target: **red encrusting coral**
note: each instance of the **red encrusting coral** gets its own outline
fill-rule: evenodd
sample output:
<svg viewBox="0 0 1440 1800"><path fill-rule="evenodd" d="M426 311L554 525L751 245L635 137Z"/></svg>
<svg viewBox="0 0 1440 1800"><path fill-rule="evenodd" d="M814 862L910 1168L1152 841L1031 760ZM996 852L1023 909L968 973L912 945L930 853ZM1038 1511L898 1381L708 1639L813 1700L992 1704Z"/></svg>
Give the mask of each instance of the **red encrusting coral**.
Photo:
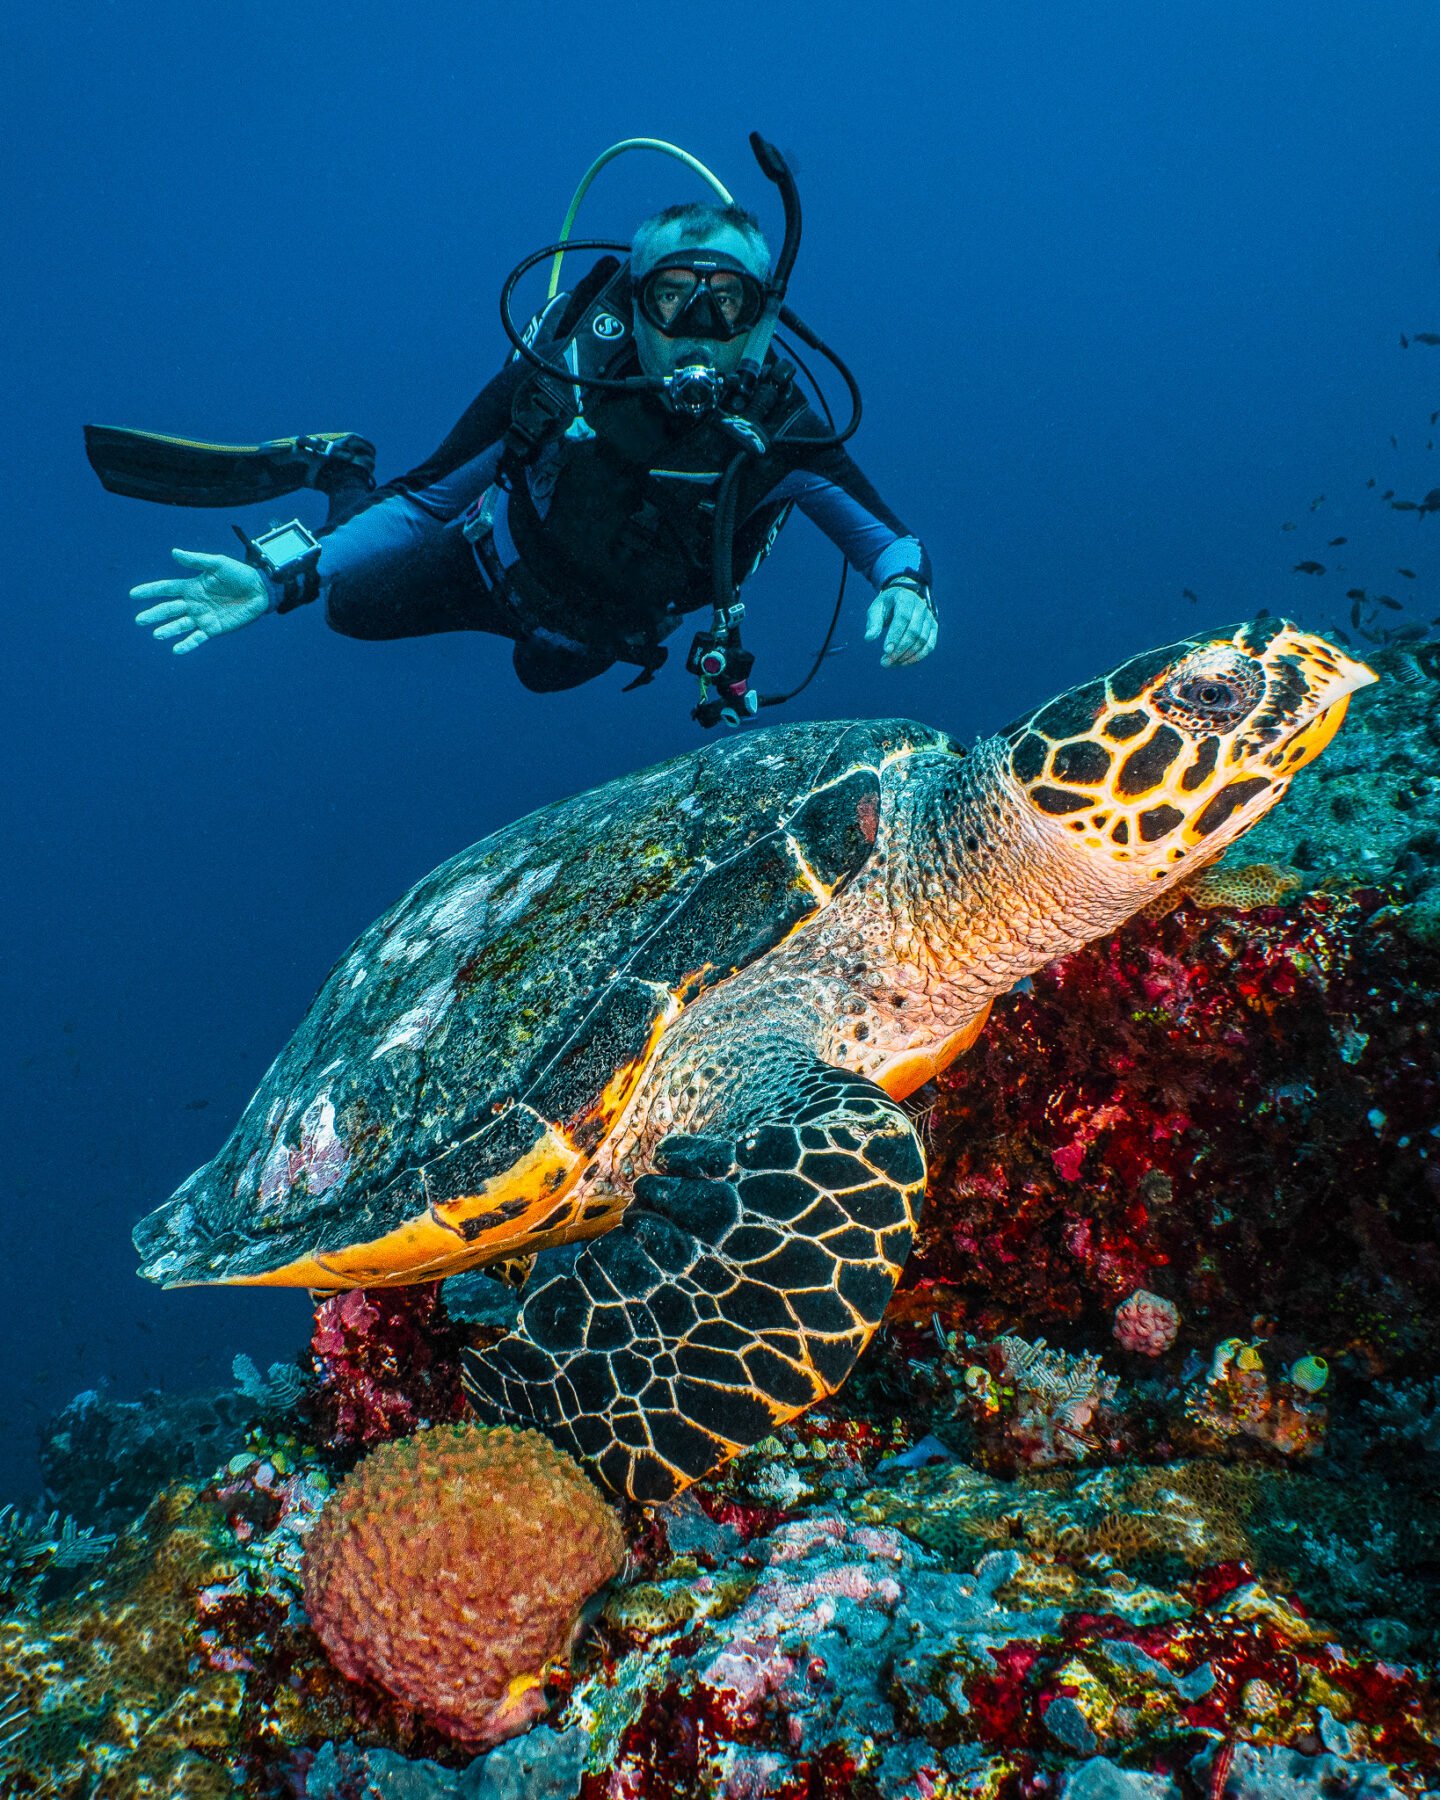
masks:
<svg viewBox="0 0 1440 1800"><path fill-rule="evenodd" d="M440 1283L403 1287L350 1290L327 1299L317 1308L310 1348L317 1379L303 1407L318 1442L329 1450L353 1450L463 1417L466 1411L459 1383L459 1352L465 1340L461 1329L450 1320L440 1296Z"/></svg>
<svg viewBox="0 0 1440 1800"><path fill-rule="evenodd" d="M1373 1317L1387 1315L1389 1340L1367 1366L1429 1341L1434 1329L1425 1295L1440 1278L1426 1216L1440 1187L1426 1134L1440 1110L1440 1073L1429 1032L1440 975L1434 956L1391 929L1380 892L1358 889L1239 914L1181 906L1164 918L1139 918L1115 935L1051 966L996 1011L977 1045L939 1078L929 1125L932 1171L925 1220L890 1316L983 1334L1079 1327L1092 1342L1117 1303L1137 1288L1163 1288L1180 1307L1194 1348L1249 1327L1256 1312L1279 1313L1298 1353L1363 1346Z"/></svg>

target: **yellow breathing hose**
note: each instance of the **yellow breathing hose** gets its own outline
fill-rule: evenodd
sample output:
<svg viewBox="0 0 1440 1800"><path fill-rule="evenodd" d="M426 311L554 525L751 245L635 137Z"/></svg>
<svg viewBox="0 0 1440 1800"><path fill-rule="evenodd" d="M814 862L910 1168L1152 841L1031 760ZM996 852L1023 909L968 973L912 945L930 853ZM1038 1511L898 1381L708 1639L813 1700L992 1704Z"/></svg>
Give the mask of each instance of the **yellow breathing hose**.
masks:
<svg viewBox="0 0 1440 1800"><path fill-rule="evenodd" d="M680 162L700 177L726 206L734 203L732 195L712 172L696 158L681 148L666 141L647 137L634 137L619 141L606 150L591 164L577 187L564 220L558 241L560 245L553 260L547 298L552 300L559 290L561 268L565 251L563 247L568 241L581 204L593 180L610 161L629 150L646 149L665 154Z"/></svg>

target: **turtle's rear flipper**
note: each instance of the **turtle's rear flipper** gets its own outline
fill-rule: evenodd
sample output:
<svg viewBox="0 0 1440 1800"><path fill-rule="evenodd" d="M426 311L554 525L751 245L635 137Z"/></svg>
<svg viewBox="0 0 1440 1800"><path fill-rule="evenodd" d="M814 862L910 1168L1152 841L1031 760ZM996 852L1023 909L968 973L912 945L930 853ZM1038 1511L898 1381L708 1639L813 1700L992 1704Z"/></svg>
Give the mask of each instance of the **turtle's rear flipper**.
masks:
<svg viewBox="0 0 1440 1800"><path fill-rule="evenodd" d="M536 1425L594 1467L611 1489L639 1500L663 1500L839 1387L882 1317L908 1252L924 1187L924 1157L911 1123L900 1107L872 1082L797 1052L785 1070L763 1057L764 1092L740 1089L730 1118L712 1123L713 1137L674 1137L661 1144L664 1172L640 1177L621 1225L599 1240L547 1256L523 1306L518 1329L496 1346L465 1353L466 1390L481 1413Z"/></svg>
<svg viewBox="0 0 1440 1800"><path fill-rule="evenodd" d="M339 523L374 487L375 446L354 433L314 433L245 445L216 444L127 428L86 425L85 434L87 457L107 491L159 503L195 507L231 507L269 501L310 486L326 494L330 502L329 525Z"/></svg>

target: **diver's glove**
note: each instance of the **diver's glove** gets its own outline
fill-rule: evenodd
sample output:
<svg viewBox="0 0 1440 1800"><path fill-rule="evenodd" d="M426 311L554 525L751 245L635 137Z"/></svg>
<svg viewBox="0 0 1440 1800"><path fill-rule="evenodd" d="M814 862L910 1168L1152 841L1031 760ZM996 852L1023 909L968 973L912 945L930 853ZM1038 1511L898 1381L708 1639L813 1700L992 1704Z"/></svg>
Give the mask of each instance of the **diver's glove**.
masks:
<svg viewBox="0 0 1440 1800"><path fill-rule="evenodd" d="M153 636L161 641L180 639L172 645L174 655L189 653L213 638L242 628L264 615L271 607L271 593L260 571L229 556L174 549L172 554L181 567L195 572L189 576L144 584L131 590L131 600L160 602L137 614L136 624L153 627Z"/></svg>
<svg viewBox="0 0 1440 1800"><path fill-rule="evenodd" d="M917 581L896 579L877 592L867 612L865 638L869 642L883 635L881 665L887 667L916 663L932 652L938 637L938 619L928 590Z"/></svg>

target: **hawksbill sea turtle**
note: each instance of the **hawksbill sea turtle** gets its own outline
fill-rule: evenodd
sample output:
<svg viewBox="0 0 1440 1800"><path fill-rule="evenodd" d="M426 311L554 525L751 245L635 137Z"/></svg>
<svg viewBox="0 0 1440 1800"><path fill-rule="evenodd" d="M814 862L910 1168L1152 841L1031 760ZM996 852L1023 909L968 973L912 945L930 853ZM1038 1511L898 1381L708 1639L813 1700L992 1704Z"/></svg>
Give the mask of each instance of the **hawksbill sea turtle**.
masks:
<svg viewBox="0 0 1440 1800"><path fill-rule="evenodd" d="M219 1154L135 1229L145 1276L162 1283L289 1284L323 1292L424 1281L540 1253L513 1333L465 1356L466 1390L481 1414L541 1427L622 1495L662 1500L838 1388L880 1321L909 1251L925 1185L924 1149L901 1102L975 1040L993 1001L1029 973L1110 930L1215 858L1272 807L1339 728L1351 693L1375 677L1326 641L1268 617L1138 656L966 751L940 731L907 721L801 722L719 743L532 813L456 856L422 881L343 955Z"/></svg>

